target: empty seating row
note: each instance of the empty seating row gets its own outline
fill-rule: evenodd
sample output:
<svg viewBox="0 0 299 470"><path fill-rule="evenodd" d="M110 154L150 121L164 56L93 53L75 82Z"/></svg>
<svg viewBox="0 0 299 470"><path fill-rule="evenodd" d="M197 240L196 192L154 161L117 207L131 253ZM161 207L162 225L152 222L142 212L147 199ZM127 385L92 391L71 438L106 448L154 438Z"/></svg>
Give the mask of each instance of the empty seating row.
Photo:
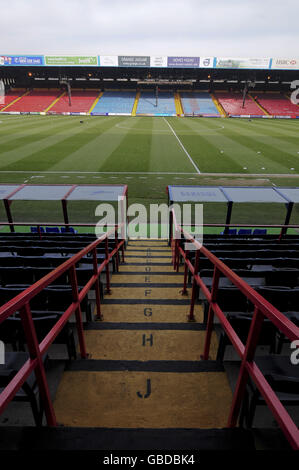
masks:
<svg viewBox="0 0 299 470"><path fill-rule="evenodd" d="M58 97L61 92L57 89L52 90L34 89L29 92L30 93L25 94L22 98L9 106L8 110L16 112L42 112Z"/></svg>
<svg viewBox="0 0 299 470"><path fill-rule="evenodd" d="M269 114L279 116L290 116L295 117L299 115L299 107L295 104L292 103L290 99L286 96L282 94L278 93L272 93L268 92L266 93L261 93L257 92L255 96L256 101L265 109L266 109Z"/></svg>
<svg viewBox="0 0 299 470"><path fill-rule="evenodd" d="M209 116L210 115L214 116L218 116L219 112L212 99L210 94L207 92L180 92L181 102L183 109L184 114Z"/></svg>
<svg viewBox="0 0 299 470"><path fill-rule="evenodd" d="M246 97L244 105L243 104L243 96L241 92L216 92L215 95L221 105L227 114L228 115L256 115L258 116L266 114L250 96Z"/></svg>
<svg viewBox="0 0 299 470"><path fill-rule="evenodd" d="M53 269L53 267L39 267L28 266L24 267L0 267L0 286L6 286L12 284L16 284L23 285L32 284L36 282L45 276L49 274ZM93 265L84 265L86 266L76 268L76 272L77 280L79 288L85 285L89 281L93 274ZM70 285L70 279L69 274L70 273L66 272L53 281L53 284L60 285ZM102 285L100 282L101 291L102 293Z"/></svg>
<svg viewBox="0 0 299 470"><path fill-rule="evenodd" d="M272 286L262 286L254 288L258 293L272 304L276 308L282 312L294 312L298 311L299 301L299 288L282 287ZM235 287L219 287L217 294L217 302L222 310L226 313L236 312L245 313L252 313L254 308L253 305L241 291ZM206 323L208 311L208 302L204 300L204 320Z"/></svg>
<svg viewBox="0 0 299 470"><path fill-rule="evenodd" d="M138 103L137 114L176 114L176 111L174 98L174 94L170 92L160 92L157 100L155 92L149 91L142 91Z"/></svg>
<svg viewBox="0 0 299 470"><path fill-rule="evenodd" d="M234 272L240 277L245 280L248 284L252 286L257 285L280 286L295 287L299 285L299 268L286 268L276 269L278 268L266 269L260 269L262 270L256 270L236 269ZM212 281L214 270L212 269L200 269L200 275L203 280L208 287L212 285ZM219 285L220 286L230 285L232 283L221 272L220 276Z"/></svg>
<svg viewBox="0 0 299 470"><path fill-rule="evenodd" d="M30 305L33 310L54 311L63 312L73 301L73 294L70 285L51 285L43 290L30 301ZM4 287L0 287L0 305L4 304L24 291L30 285L23 285L11 284ZM90 321L92 319L91 312L91 307L86 297L81 304L82 312L83 310Z"/></svg>
<svg viewBox="0 0 299 470"><path fill-rule="evenodd" d="M234 229L229 229L227 234L230 235L266 235L267 233L267 229L238 229L240 230ZM220 233L222 234L220 235L224 235L224 231Z"/></svg>
<svg viewBox="0 0 299 470"><path fill-rule="evenodd" d="M0 339L5 342L6 345L10 344L14 352L15 351L25 351L26 341L24 330L20 316L17 313L14 317L10 317L0 325ZM38 341L40 344L61 317L63 312L47 311L36 311L32 310L31 313ZM68 321L54 341L55 344L65 344L67 348L69 360L76 359L77 355L76 350L76 346L74 334L72 327Z"/></svg>
<svg viewBox="0 0 299 470"><path fill-rule="evenodd" d="M136 95L136 93L128 91L117 92L113 92L105 91L102 96L97 103L92 111L93 114L100 113L98 114L113 113L125 113L130 114L132 111Z"/></svg>
<svg viewBox="0 0 299 470"><path fill-rule="evenodd" d="M65 113L63 112L72 113L88 113L99 94L99 90L78 90L72 89L71 94L71 100L66 92L64 93L57 102L53 105L49 111L53 113Z"/></svg>
<svg viewBox="0 0 299 470"><path fill-rule="evenodd" d="M77 233L79 232L72 227L67 227L69 228L63 227L59 228L59 227L47 227L40 226L39 229L35 226L31 226L30 229L31 233L39 233L39 231L42 233L68 233L66 232L73 233Z"/></svg>

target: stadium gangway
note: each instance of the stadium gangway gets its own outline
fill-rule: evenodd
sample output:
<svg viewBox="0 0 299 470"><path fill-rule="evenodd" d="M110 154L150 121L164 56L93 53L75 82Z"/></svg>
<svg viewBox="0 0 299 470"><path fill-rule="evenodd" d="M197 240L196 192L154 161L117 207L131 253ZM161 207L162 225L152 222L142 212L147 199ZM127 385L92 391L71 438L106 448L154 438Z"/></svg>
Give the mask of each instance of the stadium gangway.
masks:
<svg viewBox="0 0 299 470"><path fill-rule="evenodd" d="M106 276L106 286L108 294L110 290L110 276L108 266L110 260L125 243L124 239L118 240L118 231L120 224L93 242L38 281L2 306L0 308L0 324L19 310L30 357L5 388L0 395L0 416L10 402L32 372L35 371L38 386L48 426L56 426L57 423L53 406L50 396L43 361L43 357L72 314L75 314L81 358L84 359L88 358L83 331L81 303L91 288L95 284L97 318L101 319L100 287L97 281L101 273L105 268ZM73 298L73 302L68 307L54 326L39 345L30 308L30 301L66 271L69 271ZM93 275L79 293L76 272L76 265L87 253L92 253L93 259ZM102 242L105 246L105 259L99 266L97 260L97 248ZM110 235L115 237L115 248L109 253L108 241Z"/></svg>
<svg viewBox="0 0 299 470"><path fill-rule="evenodd" d="M186 294L186 280L189 269L193 276L191 301L188 319L194 322L194 309L197 286L201 289L209 304L208 318L204 348L202 359L208 361L213 327L214 315L217 316L224 330L241 360L241 365L228 421L228 427L236 427L242 403L246 391L246 387L249 377L253 380L293 449L299 450L299 430L289 414L254 361L255 353L264 318L268 318L291 342L299 339L299 328L287 318L207 249L196 240L176 222L175 210L172 210L171 242L173 266L177 271L181 256L184 261L184 287L181 294ZM219 280L221 273L235 285L247 298L254 306L254 313L246 344L244 345L226 318L224 313L217 302L217 296ZM199 275L200 259L201 254L210 260L214 267L212 286L210 291ZM194 246L196 252L194 266L188 258L188 252L181 245L182 237Z"/></svg>

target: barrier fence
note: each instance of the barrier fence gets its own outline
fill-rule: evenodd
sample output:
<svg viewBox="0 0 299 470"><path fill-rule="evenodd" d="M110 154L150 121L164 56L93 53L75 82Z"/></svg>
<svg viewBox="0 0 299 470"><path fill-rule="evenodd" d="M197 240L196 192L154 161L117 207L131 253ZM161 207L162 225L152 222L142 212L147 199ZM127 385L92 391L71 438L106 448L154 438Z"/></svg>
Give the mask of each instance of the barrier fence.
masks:
<svg viewBox="0 0 299 470"><path fill-rule="evenodd" d="M254 382L285 435L293 449L299 450L299 430L294 422L254 360L255 352L264 319L268 318L290 341L299 340L299 328L259 294L206 248L193 238L190 234L177 224L175 213L172 209L172 219L171 232L172 262L175 270L179 270L180 257L184 262L184 287L182 293L186 292L188 270L193 275L192 292L189 316L189 321L194 321L194 308L197 289L200 288L209 304L207 325L204 349L202 359L208 361L213 328L214 316L218 317L224 331L228 337L241 360L241 365L228 421L228 427L236 427L249 378ZM219 279L221 274L231 281L247 298L254 306L254 312L246 344L242 342L228 320L217 302L217 298ZM200 261L200 255L208 258L214 267L212 286L210 291L199 275ZM188 257L188 252L182 246L182 238L195 246L195 259L194 266Z"/></svg>
<svg viewBox="0 0 299 470"><path fill-rule="evenodd" d="M14 313L19 311L28 347L29 359L16 374L5 388L0 395L0 415L33 371L35 372L41 399L48 426L56 426L57 424L54 410L50 395L43 362L43 357L53 342L69 319L71 315L75 313L81 358L86 359L88 355L85 343L82 320L81 303L91 288L95 285L97 318L102 319L101 309L100 290L98 279L104 268L106 273L106 290L110 292L110 284L109 263L113 256L117 255L121 248L124 261L124 247L125 239L118 241L118 230L124 224L120 224L87 246L34 284L0 307L0 324ZM69 272L73 301L63 313L57 322L40 344L38 342L30 307L30 301L44 289L67 271ZM76 264L90 252L93 257L93 275L79 292L76 271ZM98 266L97 253L97 247L102 243L105 247L105 260ZM115 243L113 250L109 251L108 238L113 235Z"/></svg>

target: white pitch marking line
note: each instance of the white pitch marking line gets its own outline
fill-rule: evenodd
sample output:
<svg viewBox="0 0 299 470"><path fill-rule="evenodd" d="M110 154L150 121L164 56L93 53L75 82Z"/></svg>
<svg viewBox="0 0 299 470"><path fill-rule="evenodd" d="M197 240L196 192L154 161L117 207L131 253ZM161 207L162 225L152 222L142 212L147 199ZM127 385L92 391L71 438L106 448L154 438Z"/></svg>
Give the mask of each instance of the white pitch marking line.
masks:
<svg viewBox="0 0 299 470"><path fill-rule="evenodd" d="M198 174L200 174L200 171L196 165L188 152L184 146L174 130L165 117L163 117L164 120L167 124L178 141L181 147L187 156L194 167Z"/></svg>
<svg viewBox="0 0 299 470"><path fill-rule="evenodd" d="M39 171L31 170L30 173L34 173L55 174L76 174L74 175L81 174L119 174L121 175L123 174L140 175L138 174L145 175L194 175L194 172L145 172L123 171L104 172L90 171L67 171L69 170L61 171L50 171L52 170ZM12 173L23 174L28 173L28 171L18 170L15 171L11 170L1 170L0 168L0 173Z"/></svg>

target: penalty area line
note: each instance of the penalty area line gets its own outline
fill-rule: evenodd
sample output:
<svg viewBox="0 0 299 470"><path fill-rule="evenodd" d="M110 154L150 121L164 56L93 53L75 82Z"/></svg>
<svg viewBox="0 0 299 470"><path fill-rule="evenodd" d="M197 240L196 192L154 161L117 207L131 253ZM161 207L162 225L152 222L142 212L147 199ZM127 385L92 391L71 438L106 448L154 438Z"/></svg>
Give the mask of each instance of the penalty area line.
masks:
<svg viewBox="0 0 299 470"><path fill-rule="evenodd" d="M199 169L196 165L188 152L184 146L174 130L165 117L163 117L164 121L166 122L173 134L176 138L183 151L184 151L190 161L198 174L202 174L201 173Z"/></svg>

